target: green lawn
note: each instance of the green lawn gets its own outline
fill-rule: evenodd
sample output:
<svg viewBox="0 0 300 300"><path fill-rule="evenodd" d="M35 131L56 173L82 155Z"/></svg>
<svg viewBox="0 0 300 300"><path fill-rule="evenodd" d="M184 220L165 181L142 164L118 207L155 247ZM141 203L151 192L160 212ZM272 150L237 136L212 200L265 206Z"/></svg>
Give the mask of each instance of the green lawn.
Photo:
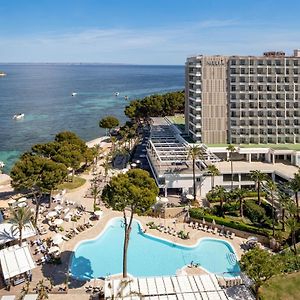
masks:
<svg viewBox="0 0 300 300"><path fill-rule="evenodd" d="M184 114L180 115L182 114L178 115L180 114L173 116L169 116L167 117L170 121L171 122L176 125L181 125L179 124L184 125L185 123L185 121Z"/></svg>
<svg viewBox="0 0 300 300"><path fill-rule="evenodd" d="M260 288L260 295L262 300L300 300L300 272L292 274L277 276L270 280Z"/></svg>
<svg viewBox="0 0 300 300"><path fill-rule="evenodd" d="M235 147L246 148L271 148L275 150L293 150L300 151L300 144L243 144L241 145L235 145ZM208 147L226 147L229 145L227 144L207 144Z"/></svg>
<svg viewBox="0 0 300 300"><path fill-rule="evenodd" d="M74 179L72 183L71 178L70 176L69 179L70 181L64 183L58 186L58 189L62 190L63 189L70 190L75 189L83 185L86 181L86 179L74 176Z"/></svg>

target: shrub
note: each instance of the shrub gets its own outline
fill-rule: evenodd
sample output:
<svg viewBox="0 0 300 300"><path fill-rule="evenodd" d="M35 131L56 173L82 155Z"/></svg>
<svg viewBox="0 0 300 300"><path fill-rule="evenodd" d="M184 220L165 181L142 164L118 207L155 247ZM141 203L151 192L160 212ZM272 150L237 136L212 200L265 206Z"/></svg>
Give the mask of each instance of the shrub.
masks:
<svg viewBox="0 0 300 300"><path fill-rule="evenodd" d="M245 216L246 216L254 223L263 223L265 222L267 218L264 208L258 205L252 200L247 200L249 201L245 201L244 210Z"/></svg>
<svg viewBox="0 0 300 300"><path fill-rule="evenodd" d="M189 210L190 214L190 217L193 218L201 220L204 218L207 222L212 222L212 220L215 220L216 224L221 225L239 230L261 235L268 236L270 235L268 233L269 231L263 228L260 228L243 223L242 222L234 221L224 218L208 214L205 210L197 208L193 208Z"/></svg>

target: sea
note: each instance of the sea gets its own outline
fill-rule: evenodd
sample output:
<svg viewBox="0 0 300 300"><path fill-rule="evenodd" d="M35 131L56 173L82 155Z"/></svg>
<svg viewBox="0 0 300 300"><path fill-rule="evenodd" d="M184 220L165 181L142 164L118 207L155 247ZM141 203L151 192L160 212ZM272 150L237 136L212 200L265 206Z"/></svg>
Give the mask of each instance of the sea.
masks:
<svg viewBox="0 0 300 300"><path fill-rule="evenodd" d="M87 141L104 135L105 131L99 127L99 120L106 115L114 115L122 122L126 121L124 110L125 106L129 104L130 100L143 98L148 95L180 90L184 89L184 66L153 66L131 65L97 64L0 64L0 70L8 75L0 78L0 160L5 163L4 173L8 173L13 165L21 154L30 149L32 145L51 141L58 132L69 130L74 132ZM25 116L23 120L13 120L13 115L24 112ZM71 95L77 93L75 97ZM119 93L118 97L114 93Z"/></svg>

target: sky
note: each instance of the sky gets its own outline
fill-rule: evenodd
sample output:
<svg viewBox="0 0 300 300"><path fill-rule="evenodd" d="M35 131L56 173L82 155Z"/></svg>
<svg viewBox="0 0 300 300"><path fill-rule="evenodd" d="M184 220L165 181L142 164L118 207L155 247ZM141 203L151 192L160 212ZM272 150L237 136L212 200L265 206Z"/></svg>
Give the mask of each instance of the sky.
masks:
<svg viewBox="0 0 300 300"><path fill-rule="evenodd" d="M195 54L256 55L268 50L282 50L288 53L292 53L293 49L300 48L300 0L148 0L0 0L0 62L73 62L183 65L187 57Z"/></svg>

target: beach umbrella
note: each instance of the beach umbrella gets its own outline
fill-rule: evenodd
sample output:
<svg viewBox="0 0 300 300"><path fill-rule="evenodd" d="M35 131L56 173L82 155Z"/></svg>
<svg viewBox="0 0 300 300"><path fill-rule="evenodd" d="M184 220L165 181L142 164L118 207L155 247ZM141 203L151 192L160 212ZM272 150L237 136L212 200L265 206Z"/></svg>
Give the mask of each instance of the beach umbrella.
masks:
<svg viewBox="0 0 300 300"><path fill-rule="evenodd" d="M21 208L22 207L26 207L27 205L27 203L23 202L19 203L16 205Z"/></svg>
<svg viewBox="0 0 300 300"><path fill-rule="evenodd" d="M52 218L56 216L57 216L57 212L55 211L50 211L47 215L46 217L48 218Z"/></svg>
<svg viewBox="0 0 300 300"><path fill-rule="evenodd" d="M63 241L62 236L61 234L56 234L56 235L52 237L53 244L58 245L62 243L63 243L64 239Z"/></svg>
<svg viewBox="0 0 300 300"><path fill-rule="evenodd" d="M158 195L156 198L156 202L159 202L160 201L160 197Z"/></svg>
<svg viewBox="0 0 300 300"><path fill-rule="evenodd" d="M193 200L194 199L193 195L189 194L187 194L186 197L187 200Z"/></svg>
<svg viewBox="0 0 300 300"><path fill-rule="evenodd" d="M205 224L206 223L205 218L203 218L202 223Z"/></svg>
<svg viewBox="0 0 300 300"><path fill-rule="evenodd" d="M212 221L213 226L214 225L216 225L216 223L214 219Z"/></svg>
<svg viewBox="0 0 300 300"><path fill-rule="evenodd" d="M27 198L26 197L22 197L16 201L18 201L18 203L25 202L27 201Z"/></svg>
<svg viewBox="0 0 300 300"><path fill-rule="evenodd" d="M64 209L63 208L63 206L59 205L58 205L54 208L56 212L57 211Z"/></svg>
<svg viewBox="0 0 300 300"><path fill-rule="evenodd" d="M161 197L159 201L164 204L168 203L169 201L169 199L165 197Z"/></svg>
<svg viewBox="0 0 300 300"><path fill-rule="evenodd" d="M137 165L136 163L132 163L131 166L132 167L134 168L138 166Z"/></svg>
<svg viewBox="0 0 300 300"><path fill-rule="evenodd" d="M55 219L53 223L57 226L58 226L62 225L64 221L61 219L56 219L56 221Z"/></svg>

